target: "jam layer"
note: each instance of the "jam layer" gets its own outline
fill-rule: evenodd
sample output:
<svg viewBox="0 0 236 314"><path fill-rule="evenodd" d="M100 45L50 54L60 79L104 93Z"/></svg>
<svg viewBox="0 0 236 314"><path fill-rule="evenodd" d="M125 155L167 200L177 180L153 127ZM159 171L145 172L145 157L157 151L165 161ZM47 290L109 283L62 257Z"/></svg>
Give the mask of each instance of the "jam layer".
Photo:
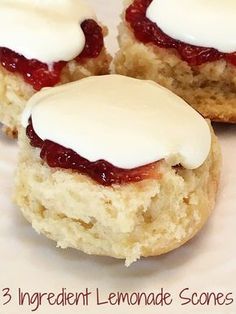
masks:
<svg viewBox="0 0 236 314"><path fill-rule="evenodd" d="M37 60L28 60L23 56L16 53L6 48L0 48L0 64L6 69L11 72L21 74L26 82L32 85L34 89L38 91L44 87L50 87L54 86L60 82L60 78L62 70L67 63L68 62L61 61L53 64L52 68L49 68L48 65ZM95 21L90 19L85 21L80 25L85 35L86 41L84 49L79 56L74 59L79 63L82 63L85 58L96 58L100 53L104 45L102 29Z"/></svg>
<svg viewBox="0 0 236 314"><path fill-rule="evenodd" d="M146 12L152 0L134 0L134 2L130 5L126 11L126 20L130 25L134 32L135 37L140 41L144 43L151 43L157 46L162 48L173 49L177 50L182 60L186 61L190 66L195 66L203 64L203 63L216 61L221 59L225 59L226 61L231 63L236 66L236 53L222 53L212 48L199 47L184 43L180 41L174 39L165 34L156 24L149 20L146 16Z"/></svg>
<svg viewBox="0 0 236 314"><path fill-rule="evenodd" d="M110 186L114 184L122 184L138 182L147 179L160 179L161 174L158 170L159 162L136 168L130 169L124 169L116 167L104 160L99 160L95 162L91 162L81 156L72 150L64 147L48 140L43 141L35 132L32 123L31 118L30 120L26 132L32 146L41 149L40 156L50 167L74 170L82 174L88 175L91 178L98 183L105 186Z"/></svg>

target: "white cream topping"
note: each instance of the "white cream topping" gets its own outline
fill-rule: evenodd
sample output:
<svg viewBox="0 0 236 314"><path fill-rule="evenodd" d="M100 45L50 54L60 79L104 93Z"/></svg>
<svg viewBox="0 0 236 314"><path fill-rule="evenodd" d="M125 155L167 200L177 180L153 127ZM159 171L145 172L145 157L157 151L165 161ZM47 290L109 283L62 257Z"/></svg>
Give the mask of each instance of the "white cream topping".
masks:
<svg viewBox="0 0 236 314"><path fill-rule="evenodd" d="M221 52L228 53L236 52L236 38L235 34L236 30L236 0L153 0L150 5L147 11L147 17L156 24L168 35L173 38L192 45L205 47L214 48Z"/></svg>
<svg viewBox="0 0 236 314"><path fill-rule="evenodd" d="M59 61L70 61L79 55L82 51L85 45L85 37L80 25L84 20L96 17L92 9L81 0L0 0L0 47L8 48L24 56L28 59L35 59L48 64Z"/></svg>
<svg viewBox="0 0 236 314"><path fill-rule="evenodd" d="M31 115L34 129L38 136L43 140L47 139L73 150L91 162L103 159L118 167L129 169L148 164L162 159L175 160L175 164L181 164L186 168L192 169L200 167L208 156L211 144L211 135L207 122L183 100L168 90L153 82L139 80L117 75L106 75L108 76L91 77L75 82L53 88L47 88L34 95L28 103L27 107L23 114L22 123L26 128Z"/></svg>

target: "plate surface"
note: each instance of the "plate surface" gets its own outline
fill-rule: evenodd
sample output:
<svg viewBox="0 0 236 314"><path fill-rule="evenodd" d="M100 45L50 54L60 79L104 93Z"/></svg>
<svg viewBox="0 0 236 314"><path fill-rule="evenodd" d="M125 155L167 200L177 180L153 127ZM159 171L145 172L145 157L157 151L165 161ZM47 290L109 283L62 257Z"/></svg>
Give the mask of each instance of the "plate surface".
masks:
<svg viewBox="0 0 236 314"><path fill-rule="evenodd" d="M216 208L211 218L200 234L186 245L171 253L161 257L144 259L127 269L122 262L110 258L92 257L73 250L62 250L55 248L55 244L42 236L36 234L28 223L24 220L19 211L11 200L17 156L17 144L8 140L0 134L0 209L1 213L0 226L0 314L33 313L30 311L37 308L35 292L59 294L64 287L66 292L85 292L86 288L93 293L88 296L88 306L86 306L86 298L80 299L77 306L48 306L44 295L41 306L34 312L43 314L78 313L96 314L105 313L143 313L148 314L166 313L181 314L188 313L236 314L236 194L235 190L236 182L235 160L236 156L236 126L216 125L215 129L222 145L224 160L222 179ZM142 305L113 305L106 303L109 293L116 292L144 292L148 294L161 292L162 287L164 292L172 295L173 300L171 305L158 305L154 306ZM117 47L115 40L116 30L122 6L121 1L117 0L104 1L100 0L89 0L97 10L98 16L106 25L110 26L110 35L107 42L111 51L116 51ZM187 288L182 296L190 298L195 291L199 295L204 292L212 292L225 294L233 293L234 302L230 305L214 306L211 300L210 305L181 305L181 302L188 302L187 298L181 301L178 293ZM19 306L19 288L23 293L27 292L31 294L32 305L27 305L27 295L23 306ZM6 306L2 304L8 300L5 289L9 288L12 299ZM99 293L99 302L105 304L97 305L96 288ZM223 296L220 301L225 301Z"/></svg>

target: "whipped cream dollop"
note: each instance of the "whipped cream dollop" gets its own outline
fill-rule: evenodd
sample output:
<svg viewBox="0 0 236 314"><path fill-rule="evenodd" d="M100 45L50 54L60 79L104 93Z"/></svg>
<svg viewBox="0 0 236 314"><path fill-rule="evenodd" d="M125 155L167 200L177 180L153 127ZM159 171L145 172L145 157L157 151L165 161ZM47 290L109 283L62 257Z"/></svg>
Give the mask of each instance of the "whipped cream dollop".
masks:
<svg viewBox="0 0 236 314"><path fill-rule="evenodd" d="M30 116L35 132L43 140L49 140L72 150L92 162L102 159L107 161L117 167L128 169L134 168L164 159L174 160L176 164L181 164L186 168L192 169L197 168L203 164L209 154L211 143L211 136L209 127L206 121L182 99L154 82L139 80L118 75L106 75L108 76L91 77L72 83L52 88L47 88L34 95L29 102L23 114L22 121L23 126L27 127Z"/></svg>
<svg viewBox="0 0 236 314"><path fill-rule="evenodd" d="M28 59L36 59L44 63L50 64L54 62L63 61L70 61L79 55L82 51L85 45L85 37L80 24L85 20L91 18L96 19L95 15L92 9L82 0L0 0L0 47L8 48L24 56Z"/></svg>
<svg viewBox="0 0 236 314"><path fill-rule="evenodd" d="M225 53L231 53L236 51L236 38L235 34L236 28L236 0L153 0L147 10L146 16L160 27L163 32L173 38L192 45L217 49L219 51Z"/></svg>

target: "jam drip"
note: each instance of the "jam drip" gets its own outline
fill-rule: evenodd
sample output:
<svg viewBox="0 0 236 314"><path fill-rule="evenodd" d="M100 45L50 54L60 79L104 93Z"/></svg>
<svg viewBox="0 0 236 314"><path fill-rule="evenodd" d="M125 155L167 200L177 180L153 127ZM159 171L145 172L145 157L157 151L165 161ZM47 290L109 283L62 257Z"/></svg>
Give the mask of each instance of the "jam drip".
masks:
<svg viewBox="0 0 236 314"><path fill-rule="evenodd" d="M140 41L144 43L151 43L159 47L164 48L171 49L176 49L181 57L181 59L187 62L191 66L195 66L203 64L203 63L216 61L221 59L225 59L226 61L236 65L236 53L222 53L215 49L211 48L200 47L184 43L178 40L173 39L164 33L156 24L149 20L146 16L146 12L152 0L134 0L133 4L129 6L126 12L126 20L130 25L134 32L135 37Z"/></svg>
<svg viewBox="0 0 236 314"><path fill-rule="evenodd" d="M127 183L138 182L147 179L160 179L160 174L158 170L158 162L132 169L124 169L116 167L104 160L99 160L95 162L91 162L81 156L72 150L48 140L42 140L35 132L32 124L32 120L30 118L26 133L32 146L41 149L40 156L50 167L55 168L71 169L83 174L87 175L98 183L106 186L110 186L114 184L119 184L119 185Z"/></svg>
<svg viewBox="0 0 236 314"><path fill-rule="evenodd" d="M21 74L26 82L33 86L33 88L37 91L45 87L50 87L54 86L60 82L60 78L62 70L67 63L68 62L61 61L53 64L51 69L46 64L34 59L30 60L26 59L25 57L14 52L6 48L0 48L0 64L7 70L11 72ZM81 27L85 35L86 41L85 46L83 50L79 56L74 59L79 63L82 63L85 58L96 58L100 53L103 48L104 44L102 29L94 20L89 19L84 21L81 25Z"/></svg>

